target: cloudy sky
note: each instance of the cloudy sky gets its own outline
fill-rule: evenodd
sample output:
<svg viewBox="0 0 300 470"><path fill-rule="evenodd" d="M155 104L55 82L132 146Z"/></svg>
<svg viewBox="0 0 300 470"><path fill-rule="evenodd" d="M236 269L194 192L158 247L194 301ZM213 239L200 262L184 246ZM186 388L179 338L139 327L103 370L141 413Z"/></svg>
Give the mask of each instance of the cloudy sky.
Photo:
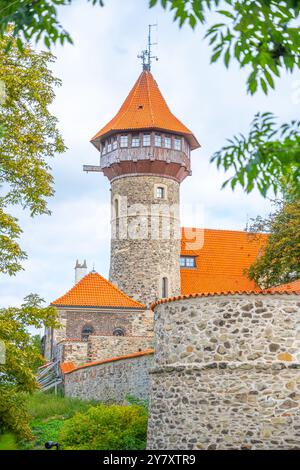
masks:
<svg viewBox="0 0 300 470"><path fill-rule="evenodd" d="M90 270L94 264L97 271L107 277L109 266L109 184L103 175L98 173L83 174L82 164L98 164L98 153L88 140L116 113L141 71L141 65L136 56L145 45L148 23L158 23L158 31L154 39L158 39L157 53L160 61L153 63L152 72L172 111L194 132L203 147L192 154L193 176L184 181L181 192L182 206L182 223L191 226L243 230L248 219L268 211L270 204L257 193L246 195L240 190L219 190L224 177L209 161L211 155L223 145L227 137L239 132L247 132L251 120L257 111L272 111L284 120L295 118L297 113L296 89L299 85L299 75L285 76L277 82L275 90L266 97L260 92L253 97L247 96L245 82L248 73L234 65L227 71L222 63L210 65L210 53L201 28L193 32L187 25L180 30L172 20L172 15L158 7L148 10L148 0L106 0L104 8L94 7L85 0L78 0L60 10L60 20L73 37L75 44L52 49L57 58L53 71L62 81L62 87L56 90L56 98L51 111L59 118L59 126L69 150L51 162L55 179L56 195L49 203L53 216L40 216L32 219L24 212L16 211L24 231L21 242L29 257L24 264L25 269L14 277L0 276L0 305L19 305L24 296L32 292L39 293L48 303L64 293L74 284L74 267L76 259L87 260Z"/></svg>

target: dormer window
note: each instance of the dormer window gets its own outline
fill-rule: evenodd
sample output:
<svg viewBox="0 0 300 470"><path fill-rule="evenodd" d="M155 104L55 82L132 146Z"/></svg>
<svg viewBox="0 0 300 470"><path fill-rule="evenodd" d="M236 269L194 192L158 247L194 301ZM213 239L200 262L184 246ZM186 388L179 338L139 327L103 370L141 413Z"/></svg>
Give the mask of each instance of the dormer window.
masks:
<svg viewBox="0 0 300 470"><path fill-rule="evenodd" d="M175 137L174 140L174 149L177 150L181 150L181 138Z"/></svg>
<svg viewBox="0 0 300 470"><path fill-rule="evenodd" d="M196 257L192 256L181 256L180 259L180 267L183 268L195 268L196 266Z"/></svg>
<svg viewBox="0 0 300 470"><path fill-rule="evenodd" d="M128 147L128 135L121 135L120 138L120 146L121 148Z"/></svg>
<svg viewBox="0 0 300 470"><path fill-rule="evenodd" d="M165 136L164 143L165 148L171 148L171 137Z"/></svg>
<svg viewBox="0 0 300 470"><path fill-rule="evenodd" d="M155 134L155 146L157 147L161 147L162 143L162 139L161 134Z"/></svg>
<svg viewBox="0 0 300 470"><path fill-rule="evenodd" d="M146 147L151 145L151 134L144 134L143 137L143 146L145 146Z"/></svg>
<svg viewBox="0 0 300 470"><path fill-rule="evenodd" d="M133 136L132 137L132 147L139 147L140 145L140 140L139 135L135 135Z"/></svg>

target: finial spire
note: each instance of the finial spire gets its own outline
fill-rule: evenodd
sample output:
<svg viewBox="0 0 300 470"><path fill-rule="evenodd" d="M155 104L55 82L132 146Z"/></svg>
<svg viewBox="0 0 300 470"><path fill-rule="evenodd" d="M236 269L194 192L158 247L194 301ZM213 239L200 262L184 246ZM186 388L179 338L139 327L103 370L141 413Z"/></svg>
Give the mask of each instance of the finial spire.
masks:
<svg viewBox="0 0 300 470"><path fill-rule="evenodd" d="M152 24L148 25L148 42L147 49L143 50L137 57L142 59L143 70L150 71L151 69L151 65L152 59L156 60L157 62L158 58L159 57L152 55L152 52L151 47L158 44L156 43L158 42L152 42L151 38L152 28L157 27L157 24Z"/></svg>

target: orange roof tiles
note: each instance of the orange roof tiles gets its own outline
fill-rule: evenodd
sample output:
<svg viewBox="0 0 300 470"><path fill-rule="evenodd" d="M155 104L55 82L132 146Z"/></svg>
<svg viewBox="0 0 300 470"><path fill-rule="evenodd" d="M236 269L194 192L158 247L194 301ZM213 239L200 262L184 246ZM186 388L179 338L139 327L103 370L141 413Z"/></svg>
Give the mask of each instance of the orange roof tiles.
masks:
<svg viewBox="0 0 300 470"><path fill-rule="evenodd" d="M109 358L107 359L95 361L83 364L77 367L72 363L63 363L66 364L73 364L74 367L70 366L66 366L66 370L62 372L64 373L68 373L81 369L93 366L98 365L109 363L121 360L139 357L142 356L154 354L154 349L148 349L146 350L121 356Z"/></svg>
<svg viewBox="0 0 300 470"><path fill-rule="evenodd" d="M196 256L196 268L181 268L181 294L186 295L196 293L239 291L259 291L254 282L250 280L244 272L255 260L261 251L267 240L268 234L263 234L253 235L246 232L238 231L207 229L192 229L182 228L181 255L185 255ZM197 237L194 239L199 241L198 246L192 240L192 234L191 230L196 230Z"/></svg>
<svg viewBox="0 0 300 470"><path fill-rule="evenodd" d="M268 290L271 290L273 292L298 292L296 291L300 292L300 279L293 281L288 283L273 287Z"/></svg>
<svg viewBox="0 0 300 470"><path fill-rule="evenodd" d="M91 272L84 277L76 284L64 295L60 297L50 304L60 306L112 307L118 308L145 308L142 304L132 299L103 277L95 272Z"/></svg>
<svg viewBox="0 0 300 470"><path fill-rule="evenodd" d="M151 307L152 311L157 305L170 302L192 298L205 297L215 296L240 295L268 295L266 294L277 295L275 294L281 295L286 294L291 295L293 294L300 295L300 290L294 290L296 291L288 290L280 290L276 291L272 288L270 289L246 291L239 290L235 291L203 292L184 295L176 296L168 298L164 298L156 301L152 303L150 307Z"/></svg>
<svg viewBox="0 0 300 470"><path fill-rule="evenodd" d="M98 148L100 138L115 131L120 131L140 129L158 129L173 132L184 135L187 139L192 149L198 148L199 144L192 132L173 115L161 93L150 71L143 71L136 82L129 94L114 118L95 135L90 141Z"/></svg>
<svg viewBox="0 0 300 470"><path fill-rule="evenodd" d="M60 366L61 372L64 374L73 371L75 368L76 370L76 365L72 362L63 362L65 363L61 363Z"/></svg>

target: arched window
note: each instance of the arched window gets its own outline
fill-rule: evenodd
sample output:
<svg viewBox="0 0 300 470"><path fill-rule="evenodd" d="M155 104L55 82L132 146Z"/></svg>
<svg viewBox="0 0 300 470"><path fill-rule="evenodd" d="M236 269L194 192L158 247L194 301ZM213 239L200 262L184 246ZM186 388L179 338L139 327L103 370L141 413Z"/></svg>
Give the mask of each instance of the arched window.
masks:
<svg viewBox="0 0 300 470"><path fill-rule="evenodd" d="M163 277L162 280L162 298L167 298L168 296L168 279L167 277Z"/></svg>
<svg viewBox="0 0 300 470"><path fill-rule="evenodd" d="M83 342L84 341L88 341L89 336L94 333L94 328L90 325L85 325L82 329L82 334L81 334Z"/></svg>
<svg viewBox="0 0 300 470"><path fill-rule="evenodd" d="M118 327L113 330L113 335L116 336L124 336L125 334L125 332L123 328Z"/></svg>

